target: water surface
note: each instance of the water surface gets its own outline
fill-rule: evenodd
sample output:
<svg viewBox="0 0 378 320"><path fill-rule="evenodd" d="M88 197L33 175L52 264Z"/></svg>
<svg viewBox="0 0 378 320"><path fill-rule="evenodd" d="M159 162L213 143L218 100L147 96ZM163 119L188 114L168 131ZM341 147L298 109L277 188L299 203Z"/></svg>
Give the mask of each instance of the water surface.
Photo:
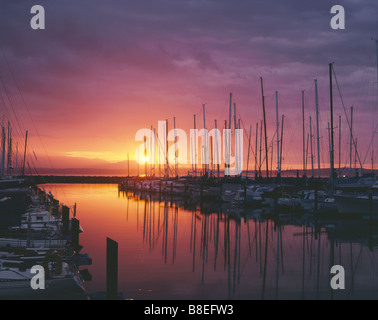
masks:
<svg viewBox="0 0 378 320"><path fill-rule="evenodd" d="M106 237L118 241L119 255L119 290L128 299L361 299L376 299L378 295L378 274L376 266L377 251L374 245L376 230L365 222L347 221L315 221L311 218L282 215L278 217L268 217L260 210L239 210L217 204L204 203L202 207L158 198L152 200L148 197L131 193L118 193L117 185L69 184L43 185L47 191L51 191L59 201L72 206L77 202L77 216L84 231L80 236L80 243L83 247L82 253L88 253L94 262L88 267L93 279L85 284L89 294L106 290ZM345 290L332 290L330 286L330 267L336 264L345 268Z"/></svg>

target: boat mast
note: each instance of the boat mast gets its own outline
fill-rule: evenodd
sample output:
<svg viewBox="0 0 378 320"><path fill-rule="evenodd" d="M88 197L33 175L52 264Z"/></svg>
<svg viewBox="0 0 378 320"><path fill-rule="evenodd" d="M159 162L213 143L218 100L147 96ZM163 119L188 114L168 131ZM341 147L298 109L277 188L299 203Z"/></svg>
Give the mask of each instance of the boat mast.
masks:
<svg viewBox="0 0 378 320"><path fill-rule="evenodd" d="M305 172L307 172L307 168L308 154L309 137L309 134L307 134L306 146L305 157L305 162L306 160L305 165Z"/></svg>
<svg viewBox="0 0 378 320"><path fill-rule="evenodd" d="M165 177L168 178L169 178L169 167L168 150L168 119L166 119L166 125L165 142L165 147L166 145L165 152L165 161L166 159L165 168Z"/></svg>
<svg viewBox="0 0 378 320"><path fill-rule="evenodd" d="M226 152L227 166L225 163L225 170L227 167L227 174L229 174L229 171L231 159L231 126L232 108L232 93L230 93L229 112L229 116L228 127L229 131L227 135L226 133ZM227 125L226 128L227 130Z"/></svg>
<svg viewBox="0 0 378 320"><path fill-rule="evenodd" d="M220 172L219 157L219 149L218 140L217 131L218 133L217 126L217 121L215 118L215 141L216 155L217 171L218 180L220 176Z"/></svg>
<svg viewBox="0 0 378 320"><path fill-rule="evenodd" d="M228 134L226 134L224 138L225 142L225 151L224 149L225 158L228 159L228 154L227 156L228 152L228 146L227 148L228 144L227 142L228 140ZM224 176L225 178L228 173L228 168L227 170L228 166L227 161L225 161L224 170ZM224 129L227 130L227 120L224 120Z"/></svg>
<svg viewBox="0 0 378 320"><path fill-rule="evenodd" d="M339 115L339 150L338 161L339 177L341 176L341 115Z"/></svg>
<svg viewBox="0 0 378 320"><path fill-rule="evenodd" d="M231 125L232 109L232 93L230 93L230 97L229 112L229 119L228 126L229 124L229 129L231 129Z"/></svg>
<svg viewBox="0 0 378 320"><path fill-rule="evenodd" d="M318 177L319 179L321 175L320 162L320 145L319 126L319 113L318 106L319 108L318 101L318 92L317 79L315 79L315 93L316 111L316 116L317 134L317 149L318 167Z"/></svg>
<svg viewBox="0 0 378 320"><path fill-rule="evenodd" d="M333 192L334 178L334 145L333 118L333 105L332 76L332 63L330 63L329 66L329 71L330 91L330 116L331 124L330 122L331 128L330 126L331 133L330 131L331 137L331 164L331 189Z"/></svg>
<svg viewBox="0 0 378 320"><path fill-rule="evenodd" d="M15 175L17 178L18 174L18 142L16 142L16 149L15 164Z"/></svg>
<svg viewBox="0 0 378 320"><path fill-rule="evenodd" d="M155 163L154 159L155 153L153 153L153 127L151 124L150 129L149 147L149 150L150 148L148 159L148 172L149 176L153 176L152 175L153 164Z"/></svg>
<svg viewBox="0 0 378 320"><path fill-rule="evenodd" d="M256 122L256 135L255 150L255 180L257 177L257 152L258 136L258 122Z"/></svg>
<svg viewBox="0 0 378 320"><path fill-rule="evenodd" d="M262 134L263 122L261 119L260 124L260 141L259 158L259 176L262 177L262 171L261 173L262 163Z"/></svg>
<svg viewBox="0 0 378 320"><path fill-rule="evenodd" d="M283 146L283 133L284 119L284 115L282 115L281 130L280 148L280 171L282 167L282 154L283 148L282 150Z"/></svg>
<svg viewBox="0 0 378 320"><path fill-rule="evenodd" d="M5 133L4 121L4 117L3 116L2 125L2 154L1 171L1 172L2 177L5 173L5 141L6 138Z"/></svg>
<svg viewBox="0 0 378 320"><path fill-rule="evenodd" d="M7 136L7 144L8 148L7 155L7 160L6 171L9 176L10 170L10 121L8 121Z"/></svg>
<svg viewBox="0 0 378 320"><path fill-rule="evenodd" d="M193 115L194 119L194 156L193 154L194 158L194 172L196 178L197 168L197 148L196 141L197 143L196 130L196 116L195 114Z"/></svg>
<svg viewBox="0 0 378 320"><path fill-rule="evenodd" d="M161 176L161 147L160 149L161 145L160 138L159 132L160 133L159 127L158 125L158 130L157 135L155 132L155 137L157 145L157 149L158 163L158 173L159 179Z"/></svg>
<svg viewBox="0 0 378 320"><path fill-rule="evenodd" d="M312 131L312 120L311 116L309 117L310 123L310 142L311 158L311 176L314 177L314 171L313 154L313 146L312 142L313 138Z"/></svg>
<svg viewBox="0 0 378 320"><path fill-rule="evenodd" d="M306 173L306 166L305 149L305 126L304 121L305 123L304 112L304 90L302 90L302 136L303 156L303 174L305 177Z"/></svg>
<svg viewBox="0 0 378 320"><path fill-rule="evenodd" d="M378 91L378 39L375 40L376 44L376 50L377 66L376 70L377 72L377 93ZM373 165L374 157L374 147L372 149L372 172L374 172L374 163ZM373 138L372 138L373 140L374 141L375 134L375 130L373 133ZM374 146L374 142L373 142L372 145Z"/></svg>
<svg viewBox="0 0 378 320"><path fill-rule="evenodd" d="M236 172L238 172L238 145L236 133L237 126L236 111L236 103L234 103L234 128L235 142L236 140L235 147L235 175L236 177ZM231 147L231 142L230 144ZM229 140L231 141L231 139Z"/></svg>
<svg viewBox="0 0 378 320"><path fill-rule="evenodd" d="M9 139L8 158L8 163L9 161L8 168L8 174L11 175L12 175L13 164L12 163L12 131L10 127L9 132Z"/></svg>
<svg viewBox="0 0 378 320"><path fill-rule="evenodd" d="M174 120L174 135L175 151L175 175L177 179L178 176L178 154L177 141L176 124L175 117L173 118Z"/></svg>
<svg viewBox="0 0 378 320"><path fill-rule="evenodd" d="M206 130L206 126L205 111L205 104L203 104L203 109L204 133L205 137L204 138L204 148L203 153L205 162L204 163L204 175L207 175L208 173L208 164L209 160L208 153L208 138Z"/></svg>
<svg viewBox="0 0 378 320"><path fill-rule="evenodd" d="M141 159L144 161L145 167L145 175L143 176L147 177L147 138L148 137L144 136L144 149L143 153L144 157Z"/></svg>
<svg viewBox="0 0 378 320"><path fill-rule="evenodd" d="M279 125L278 108L278 93L276 90L276 117L277 137L277 177L279 177L281 173L280 172L280 147L279 140L280 142L279 135Z"/></svg>
<svg viewBox="0 0 378 320"><path fill-rule="evenodd" d="M351 106L351 113L350 130L350 176L352 172L352 157L353 141L353 106Z"/></svg>
<svg viewBox="0 0 378 320"><path fill-rule="evenodd" d="M357 160L358 156L357 151L358 150L357 147L357 138L355 138L355 171L357 175Z"/></svg>
<svg viewBox="0 0 378 320"><path fill-rule="evenodd" d="M214 152L213 146L214 142L214 137L210 137L209 135L209 143L210 147L209 154L210 159L209 166L209 176L212 177L212 175L214 172L214 156L213 158Z"/></svg>
<svg viewBox="0 0 378 320"><path fill-rule="evenodd" d="M239 151L237 167L237 171L238 173L240 169L240 176L242 176L242 171L241 154L242 150L241 149L241 141L240 130L241 126L240 117L238 120L238 127L239 131L237 133L238 140L237 138L238 144L238 153ZM239 161L240 163L240 168L239 165Z"/></svg>
<svg viewBox="0 0 378 320"><path fill-rule="evenodd" d="M263 112L264 127L265 145L265 150L266 158L265 156L266 168L266 173L268 179L269 177L269 168L268 155L267 136L266 119L265 104L265 100L263 88L263 79L264 78L260 77L261 85L262 98Z"/></svg>
<svg viewBox="0 0 378 320"><path fill-rule="evenodd" d="M153 140L153 150L152 154L153 158L153 176L156 176L156 128L154 128L153 135L154 139Z"/></svg>
<svg viewBox="0 0 378 320"><path fill-rule="evenodd" d="M247 164L246 177L248 177L249 163L249 158L250 152L251 142L252 126L250 126L249 138L248 147L247 160Z"/></svg>
<svg viewBox="0 0 378 320"><path fill-rule="evenodd" d="M26 131L25 141L24 156L22 170L22 176L24 176L25 170L25 163L26 157L27 143L28 131ZM4 126L3 128L3 134L4 132ZM4 158L4 152L3 154L3 160ZM3 141L4 139L4 134L3 136Z"/></svg>
<svg viewBox="0 0 378 320"><path fill-rule="evenodd" d="M331 149L331 139L330 134L331 136L330 131L330 125L328 121L327 125L328 125L327 129L328 131L329 149L330 163L331 161L332 154Z"/></svg>

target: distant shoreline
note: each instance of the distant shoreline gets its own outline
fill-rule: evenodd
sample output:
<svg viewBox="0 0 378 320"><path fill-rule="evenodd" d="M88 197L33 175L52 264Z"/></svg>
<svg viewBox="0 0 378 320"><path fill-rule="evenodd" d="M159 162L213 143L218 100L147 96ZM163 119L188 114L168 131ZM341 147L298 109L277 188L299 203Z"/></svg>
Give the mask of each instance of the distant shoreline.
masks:
<svg viewBox="0 0 378 320"><path fill-rule="evenodd" d="M81 184L79 183L98 184L118 184L127 178L124 176L77 176L67 175L63 176L59 175L43 175L39 176L32 176L31 178L35 184L61 183L74 183Z"/></svg>

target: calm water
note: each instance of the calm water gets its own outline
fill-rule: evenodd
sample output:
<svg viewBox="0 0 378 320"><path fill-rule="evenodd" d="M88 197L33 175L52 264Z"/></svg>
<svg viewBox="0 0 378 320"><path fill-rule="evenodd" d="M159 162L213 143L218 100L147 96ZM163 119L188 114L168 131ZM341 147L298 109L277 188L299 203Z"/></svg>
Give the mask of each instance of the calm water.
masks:
<svg viewBox="0 0 378 320"><path fill-rule="evenodd" d="M63 184L44 186L47 191L51 191L58 200L69 205L77 204L77 216L84 231L80 236L80 244L84 247L81 253L89 253L94 265L87 267L92 276L92 281L85 283L88 293L105 291L106 251L106 236L119 243L119 290L126 298L133 299L339 299L376 299L378 295L378 270L376 266L377 254L374 244L376 230L365 223L350 221L324 221L320 227L308 219L300 220L294 216L282 216L277 220L268 219L258 211L238 211L226 206L206 204L206 214L202 214L199 207L185 208L183 203L143 199L138 195L119 193L116 185ZM330 267L335 264L342 265L345 270L345 290L332 291L330 287Z"/></svg>

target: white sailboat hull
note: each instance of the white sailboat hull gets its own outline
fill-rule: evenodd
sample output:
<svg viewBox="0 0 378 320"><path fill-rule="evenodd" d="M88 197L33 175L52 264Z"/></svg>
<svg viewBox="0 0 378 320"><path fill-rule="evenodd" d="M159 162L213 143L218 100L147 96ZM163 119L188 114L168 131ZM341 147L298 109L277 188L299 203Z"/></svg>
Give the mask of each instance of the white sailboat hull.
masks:
<svg viewBox="0 0 378 320"><path fill-rule="evenodd" d="M45 280L45 289L37 289L35 290L31 288L30 280L8 281L4 281L0 280L0 299L17 298L27 297L30 298L35 298L52 296L66 295L83 292L83 289L79 281L75 277L66 278L49 280Z"/></svg>

